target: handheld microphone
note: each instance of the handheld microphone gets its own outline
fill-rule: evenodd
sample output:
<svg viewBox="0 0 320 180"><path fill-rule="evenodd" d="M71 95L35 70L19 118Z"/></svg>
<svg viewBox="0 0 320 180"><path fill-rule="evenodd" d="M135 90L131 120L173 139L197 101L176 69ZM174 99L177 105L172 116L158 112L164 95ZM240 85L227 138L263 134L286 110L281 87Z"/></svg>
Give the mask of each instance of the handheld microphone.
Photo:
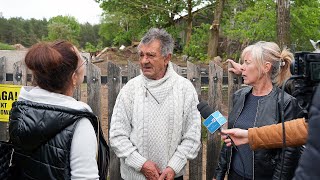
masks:
<svg viewBox="0 0 320 180"><path fill-rule="evenodd" d="M209 106L207 102L203 101L197 105L197 107L201 115L205 120L203 123L204 125L212 135L215 131L219 129L220 131L221 126L223 126L227 121L225 117L218 111L214 111L212 107Z"/></svg>

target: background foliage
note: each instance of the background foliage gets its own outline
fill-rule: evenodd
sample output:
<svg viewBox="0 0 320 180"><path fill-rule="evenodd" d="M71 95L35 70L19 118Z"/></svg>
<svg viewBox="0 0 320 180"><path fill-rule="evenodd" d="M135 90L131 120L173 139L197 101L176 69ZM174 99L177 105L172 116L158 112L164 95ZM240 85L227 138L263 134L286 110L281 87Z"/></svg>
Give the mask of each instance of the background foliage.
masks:
<svg viewBox="0 0 320 180"><path fill-rule="evenodd" d="M208 33L213 17L213 12L216 1L212 0L192 0L191 4L194 9L192 16L193 20L192 34L190 44L186 47L185 40L187 15L186 11L188 7L187 0L133 0L129 1L125 0L96 0L104 11L102 20L100 24L94 25L88 23L80 24L73 16L57 16L48 20L46 19L39 20L35 19L11 18L10 19L0 18L0 42L8 45L21 44L26 47L30 47L33 44L40 41L51 41L57 39L66 39L71 41L83 49L90 52L100 50L107 46L113 46L130 45L134 42L137 42L148 29L152 27L164 28L172 34L176 41L176 49L178 53L182 53L193 57L197 60L205 61L207 57ZM229 57L237 57L237 54L247 45L260 40L269 41L277 41L276 32L276 1L272 0L229 0L225 2L220 28L221 32L219 41L220 45L219 55L225 59ZM291 43L286 45L294 51L313 51L309 39L320 40L320 0L292 0L290 8L290 37ZM200 4L204 4L201 10L195 9ZM8 48L1 44L1 49Z"/></svg>

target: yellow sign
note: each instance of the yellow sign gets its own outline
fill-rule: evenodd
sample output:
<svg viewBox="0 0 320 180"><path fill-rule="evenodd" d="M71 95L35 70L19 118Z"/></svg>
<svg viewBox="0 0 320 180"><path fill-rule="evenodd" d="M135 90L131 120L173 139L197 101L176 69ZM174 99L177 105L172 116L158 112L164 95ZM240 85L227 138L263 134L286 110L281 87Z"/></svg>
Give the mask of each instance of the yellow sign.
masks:
<svg viewBox="0 0 320 180"><path fill-rule="evenodd" d="M15 101L17 101L20 90L22 86L18 85L12 85L0 84L0 121L3 122L8 122L9 120L9 113L12 107L12 103Z"/></svg>

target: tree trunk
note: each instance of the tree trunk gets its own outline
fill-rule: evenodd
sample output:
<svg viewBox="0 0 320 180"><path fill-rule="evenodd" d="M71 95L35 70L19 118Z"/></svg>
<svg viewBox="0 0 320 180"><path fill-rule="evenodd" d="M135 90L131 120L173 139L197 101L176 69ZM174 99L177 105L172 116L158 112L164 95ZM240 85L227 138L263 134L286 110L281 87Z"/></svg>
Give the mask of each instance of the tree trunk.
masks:
<svg viewBox="0 0 320 180"><path fill-rule="evenodd" d="M192 0L188 0L187 2L188 12L187 27L186 40L186 46L188 46L190 42L192 33L192 23L193 19L192 10Z"/></svg>
<svg viewBox="0 0 320 180"><path fill-rule="evenodd" d="M277 0L277 37L278 43L280 47L281 48L285 47L289 47L290 43L290 4L290 0Z"/></svg>
<svg viewBox="0 0 320 180"><path fill-rule="evenodd" d="M218 55L219 36L219 31L220 23L222 16L223 9L225 0L217 0L216 2L214 14L214 20L210 28L209 42L208 45L208 55L209 59L212 59Z"/></svg>

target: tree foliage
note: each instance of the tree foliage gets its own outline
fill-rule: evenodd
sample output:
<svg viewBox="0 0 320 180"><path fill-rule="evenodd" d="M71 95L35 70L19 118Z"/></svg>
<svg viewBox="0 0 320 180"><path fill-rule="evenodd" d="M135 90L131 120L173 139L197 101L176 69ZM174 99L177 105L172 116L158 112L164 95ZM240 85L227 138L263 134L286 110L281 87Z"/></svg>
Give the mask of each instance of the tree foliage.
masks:
<svg viewBox="0 0 320 180"><path fill-rule="evenodd" d="M0 18L0 42L11 45L19 43L24 46L29 47L36 42L44 40L67 39L77 44L83 49L91 50L114 45L119 46L123 44L128 46L134 41L139 41L143 34L151 27L165 28L168 32L172 34L179 46L184 46L186 25L182 22L186 20L187 16L180 16L187 10L187 0L133 0L129 1L123 0L96 0L104 10L104 15L103 20L100 25L83 24L79 24L74 17L64 16L58 16L48 20L44 19L40 20L33 19L27 20L20 18L9 18L11 19ZM218 55L229 56L235 57L234 52L240 52L247 44L262 40L267 41L273 41L277 42L276 32L276 1L272 0L228 0L225 4L220 25L219 48ZM313 49L308 39L320 40L320 0L292 0L290 3L290 40L292 43L289 47L294 51L310 51ZM208 24L212 24L214 5L205 7L201 10L194 12L193 17L192 27L191 47L184 47L184 52L190 56L194 56L203 59L206 55L206 50L208 42L207 32L209 32ZM193 7L204 1L216 2L212 0L192 0Z"/></svg>
<svg viewBox="0 0 320 180"><path fill-rule="evenodd" d="M197 60L203 61L207 60L207 52L209 33L208 29L210 28L210 24L203 24L199 27L194 28L194 31L192 36L191 37L190 43L187 47L186 45L183 51L186 55L194 57Z"/></svg>
<svg viewBox="0 0 320 180"><path fill-rule="evenodd" d="M53 41L53 40L62 39L67 40L75 44L79 44L78 39L80 32L80 25L76 19L74 17L70 16L63 16L59 15L50 19L48 23L48 40Z"/></svg>
<svg viewBox="0 0 320 180"><path fill-rule="evenodd" d="M320 1L318 0L296 0L292 3L291 14L291 29L290 31L291 41L293 44L293 49L299 51L313 50L313 48L310 43L310 39L316 40L320 40Z"/></svg>
<svg viewBox="0 0 320 180"><path fill-rule="evenodd" d="M21 44L25 46L30 46L35 43L41 40L43 36L47 36L47 22L45 19L41 20L32 19L28 20L25 20L21 18L9 18L11 19L0 18L0 42L6 43L9 44Z"/></svg>
<svg viewBox="0 0 320 180"><path fill-rule="evenodd" d="M4 18L0 18L0 42L10 45L21 44L26 47L29 47L34 44L40 41L51 41L57 39L66 39L68 40L73 39L79 43L80 48L85 49L87 41L97 50L101 50L104 45L101 37L99 34L100 25L92 25L88 23L83 24L75 23L75 17L60 17L55 17L49 20L43 19L42 20L32 19L12 18L8 19ZM8 49L4 47L6 46L1 46L1 49ZM48 33L50 29L50 38Z"/></svg>
<svg viewBox="0 0 320 180"><path fill-rule="evenodd" d="M251 3L243 4L239 6L239 4L234 4L229 6L229 12L232 13L227 16L229 18L224 18L224 25L222 26L224 34L230 38L237 40L241 42L245 42L249 41L249 42L262 40L267 41L274 41L276 36L276 9L275 4L273 0L263 0L259 1L256 1L256 3Z"/></svg>
<svg viewBox="0 0 320 180"><path fill-rule="evenodd" d="M175 18L180 17L182 12L186 10L187 4L187 0L165 0L167 1L159 0L133 0L129 1L125 0L96 0L104 10L104 18L102 26L100 31L100 35L104 37L107 42L117 45L122 44L127 44L133 41L138 41L141 37L149 28L154 27L165 28L171 33L178 34L174 31L175 23ZM205 0L192 0L192 6L196 6Z"/></svg>

